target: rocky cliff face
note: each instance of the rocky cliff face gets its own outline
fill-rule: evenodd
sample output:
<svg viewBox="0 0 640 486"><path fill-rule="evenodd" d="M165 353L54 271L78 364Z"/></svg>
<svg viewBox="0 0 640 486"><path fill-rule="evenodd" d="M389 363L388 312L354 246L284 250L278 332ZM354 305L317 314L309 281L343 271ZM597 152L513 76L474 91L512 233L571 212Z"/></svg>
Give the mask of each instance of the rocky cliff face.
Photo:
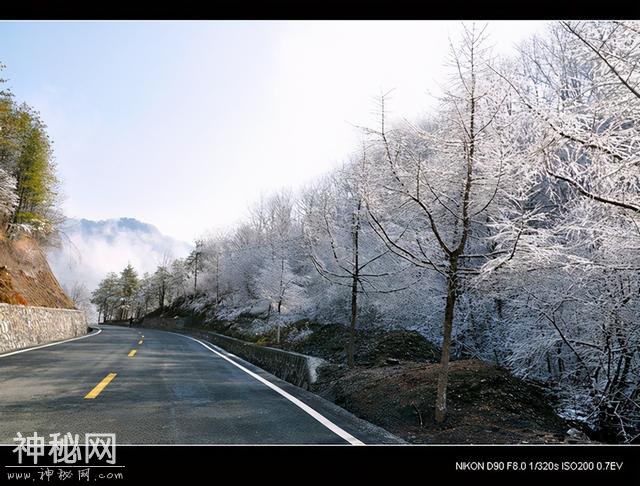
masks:
<svg viewBox="0 0 640 486"><path fill-rule="evenodd" d="M0 303L70 309L74 309L74 304L64 292L50 268L44 253L36 241L26 236L21 237L16 240L8 239L5 235L0 233Z"/></svg>

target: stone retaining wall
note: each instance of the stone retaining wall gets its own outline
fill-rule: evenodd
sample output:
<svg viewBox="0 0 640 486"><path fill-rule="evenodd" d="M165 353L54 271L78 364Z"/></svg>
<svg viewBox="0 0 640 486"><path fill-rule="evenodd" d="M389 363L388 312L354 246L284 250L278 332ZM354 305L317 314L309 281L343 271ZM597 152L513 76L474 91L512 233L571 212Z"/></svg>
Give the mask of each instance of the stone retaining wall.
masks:
<svg viewBox="0 0 640 486"><path fill-rule="evenodd" d="M0 304L0 353L80 336L86 334L88 329L85 312L77 310L3 304Z"/></svg>
<svg viewBox="0 0 640 486"><path fill-rule="evenodd" d="M306 389L317 380L317 369L325 363L323 359L302 354L254 344L210 331L185 326L186 319L180 318L154 318L144 318L140 327L146 327L185 332L209 342L271 373L281 379L300 387Z"/></svg>

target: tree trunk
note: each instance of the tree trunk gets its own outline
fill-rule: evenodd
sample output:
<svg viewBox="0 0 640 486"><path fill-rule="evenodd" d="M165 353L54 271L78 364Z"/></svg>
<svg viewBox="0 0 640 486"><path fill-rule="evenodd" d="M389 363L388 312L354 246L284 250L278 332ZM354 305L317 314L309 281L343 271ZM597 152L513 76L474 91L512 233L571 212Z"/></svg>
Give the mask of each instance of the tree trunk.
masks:
<svg viewBox="0 0 640 486"><path fill-rule="evenodd" d="M351 302L351 313L348 344L347 355L347 363L349 368L353 368L355 363L354 357L355 351L356 322L357 320L357 277L354 275L352 279Z"/></svg>
<svg viewBox="0 0 640 486"><path fill-rule="evenodd" d="M161 314L164 312L165 296L165 285L164 280L161 285L159 297L159 301Z"/></svg>
<svg viewBox="0 0 640 486"><path fill-rule="evenodd" d="M219 298L219 257L217 253L216 255L216 281L215 294L216 292L215 299L215 311L216 317L217 319L218 310L218 306L220 301Z"/></svg>
<svg viewBox="0 0 640 486"><path fill-rule="evenodd" d="M447 412L447 393L449 369L451 339L455 306L457 295L457 260L455 257L450 263L450 269L447 284L447 293L445 311L443 326L443 338L440 367L437 385L437 393L435 411L435 419L437 423L441 423L445 420Z"/></svg>
<svg viewBox="0 0 640 486"><path fill-rule="evenodd" d="M198 251L196 246L195 260L194 267L194 296L197 295L197 287L198 267Z"/></svg>
<svg viewBox="0 0 640 486"><path fill-rule="evenodd" d="M12 222L14 224L18 224L20 215L24 207L24 203L25 193L24 187L21 187L18 196L18 201L13 213ZM18 180L17 186L19 187L23 184L21 176ZM11 226L9 224L8 228Z"/></svg>
<svg viewBox="0 0 640 486"><path fill-rule="evenodd" d="M284 264L285 262L284 257L281 260L281 270L279 286L279 299L277 305L277 310L278 314L281 314L281 308L284 296L285 291L284 286Z"/></svg>
<svg viewBox="0 0 640 486"><path fill-rule="evenodd" d="M360 217L361 201L358 200L357 208L353 218L352 241L353 247L352 275L351 296L351 313L349 335L347 354L347 363L349 368L353 368L355 364L355 360L354 356L355 352L356 327L357 319L357 288L359 281L359 245Z"/></svg>

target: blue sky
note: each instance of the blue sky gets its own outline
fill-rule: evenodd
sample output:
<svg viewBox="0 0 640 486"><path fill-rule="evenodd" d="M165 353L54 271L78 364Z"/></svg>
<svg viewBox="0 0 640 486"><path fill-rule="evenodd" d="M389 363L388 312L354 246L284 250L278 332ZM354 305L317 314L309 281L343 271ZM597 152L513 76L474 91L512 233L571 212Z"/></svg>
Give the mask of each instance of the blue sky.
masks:
<svg viewBox="0 0 640 486"><path fill-rule="evenodd" d="M126 216L154 224L164 233L188 241L207 230L232 224L246 214L248 206L262 195L282 187L296 188L342 162L357 145L358 134L351 124L370 124L373 97L394 87L391 107L392 115L412 117L429 108L442 77L449 36L456 37L460 22L4 22L0 23L0 61L7 66L2 75L18 100L25 101L40 111L52 137L65 197L64 210L68 216L98 219ZM517 42L544 26L542 22L491 22L489 28L497 51L509 52Z"/></svg>

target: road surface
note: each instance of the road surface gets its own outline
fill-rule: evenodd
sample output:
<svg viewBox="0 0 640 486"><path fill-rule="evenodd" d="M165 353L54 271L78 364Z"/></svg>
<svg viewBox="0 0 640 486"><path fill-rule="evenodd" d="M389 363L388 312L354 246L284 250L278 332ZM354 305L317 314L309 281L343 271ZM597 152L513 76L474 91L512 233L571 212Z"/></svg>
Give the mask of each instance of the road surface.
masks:
<svg viewBox="0 0 640 486"><path fill-rule="evenodd" d="M115 433L118 444L323 444L392 443L396 441L390 434L355 417L337 406L281 380L207 343L182 335L157 330L103 326L100 332L81 339L0 357L0 444L13 444L18 431L25 437L36 432L49 440L48 434L72 432L83 437L85 433Z"/></svg>

